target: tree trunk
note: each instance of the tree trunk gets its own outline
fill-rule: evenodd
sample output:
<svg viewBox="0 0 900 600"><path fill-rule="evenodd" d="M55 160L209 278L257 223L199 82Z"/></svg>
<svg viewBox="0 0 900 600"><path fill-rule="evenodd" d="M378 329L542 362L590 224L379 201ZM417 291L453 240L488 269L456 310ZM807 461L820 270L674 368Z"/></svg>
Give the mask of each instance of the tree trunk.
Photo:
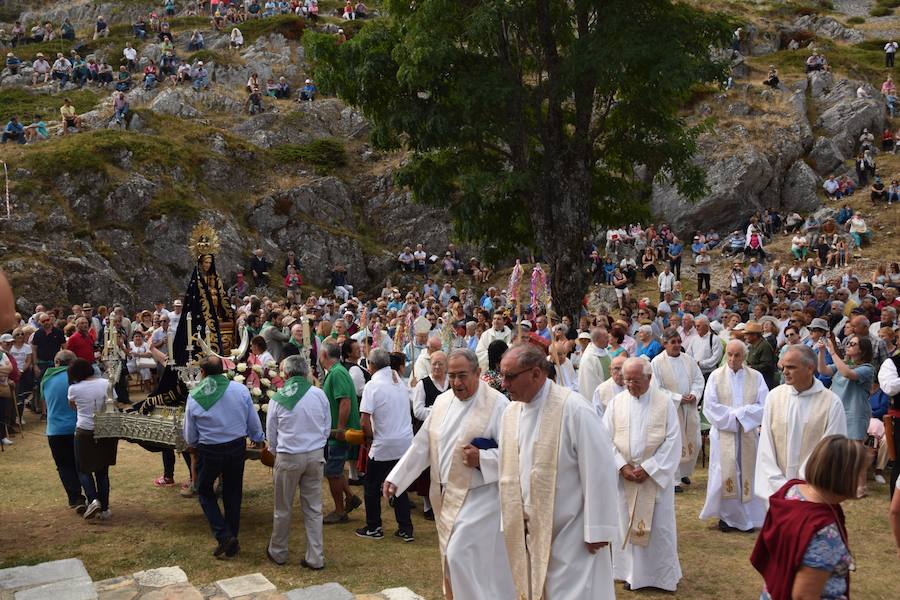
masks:
<svg viewBox="0 0 900 600"><path fill-rule="evenodd" d="M531 217L537 243L547 263L546 267L554 312L560 318L564 315L571 316L573 324L578 322L586 287L586 264L583 254L583 241L590 231L589 212L591 193L591 179L590 170L555 160L554 174L545 179L545 185L538 191L534 200L541 209L531 211Z"/></svg>

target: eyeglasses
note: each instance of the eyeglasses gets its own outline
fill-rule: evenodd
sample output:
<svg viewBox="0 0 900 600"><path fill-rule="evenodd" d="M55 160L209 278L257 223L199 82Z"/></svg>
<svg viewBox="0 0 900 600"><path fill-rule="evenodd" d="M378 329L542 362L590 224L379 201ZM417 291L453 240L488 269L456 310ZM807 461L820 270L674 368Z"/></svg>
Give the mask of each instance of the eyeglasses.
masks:
<svg viewBox="0 0 900 600"><path fill-rule="evenodd" d="M513 381L522 374L536 367L530 367L521 370L515 373L500 373L501 379L508 383Z"/></svg>
<svg viewBox="0 0 900 600"><path fill-rule="evenodd" d="M850 342L846 345L849 347L853 346L857 346L859 345L858 342Z"/></svg>

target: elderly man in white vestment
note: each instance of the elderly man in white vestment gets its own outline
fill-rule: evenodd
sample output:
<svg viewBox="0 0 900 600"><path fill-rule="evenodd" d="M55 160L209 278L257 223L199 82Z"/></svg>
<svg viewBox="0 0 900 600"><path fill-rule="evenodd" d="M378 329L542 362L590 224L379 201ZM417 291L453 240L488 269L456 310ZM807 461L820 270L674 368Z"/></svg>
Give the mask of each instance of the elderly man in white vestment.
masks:
<svg viewBox="0 0 900 600"><path fill-rule="evenodd" d="M743 342L735 339L728 342L726 349L726 365L715 370L710 374L704 394L703 412L710 424L710 458L706 502L700 514L701 519L717 517L719 530L725 532L735 529L747 532L763 526L766 510L765 503L753 493L753 487L758 439L758 429L761 423L768 389L762 374L744 364L748 348Z"/></svg>
<svg viewBox="0 0 900 600"><path fill-rule="evenodd" d="M600 417L602 418L611 399L618 394L625 390L622 370L625 362L628 357L624 354L621 354L612 359L610 366L610 378L597 387L592 398L592 405Z"/></svg>
<svg viewBox="0 0 900 600"><path fill-rule="evenodd" d="M684 347L686 353L692 356L696 361L705 379L720 365L723 355L723 347L720 338L711 331L708 318L703 314L694 319L696 333Z"/></svg>
<svg viewBox="0 0 900 600"><path fill-rule="evenodd" d="M592 398L595 390L603 382L608 379L611 359L606 349L609 341L608 331L602 327L594 327L591 331L591 343L587 345L581 356L578 373L578 390L581 395L588 399Z"/></svg>
<svg viewBox="0 0 900 600"><path fill-rule="evenodd" d="M548 380L546 355L532 344L516 344L503 356L500 370L503 383L512 401L503 416L500 443L500 493L503 531L516 590L515 598L522 600L606 600L615 598L609 544L617 539L617 510L609 495L616 482L611 439L590 404L580 395Z"/></svg>
<svg viewBox="0 0 900 600"><path fill-rule="evenodd" d="M666 392L651 384L652 368L644 359L630 358L623 364L623 376L626 389L611 400L604 415L604 422L613 437L615 466L619 469L618 498L621 537L613 551L615 579L624 581L626 590L652 587L674 592L682 575L678 557L673 484L681 453L681 437L676 409Z"/></svg>
<svg viewBox="0 0 900 600"><path fill-rule="evenodd" d="M805 463L813 449L823 437L834 434L847 435L846 418L841 399L814 377L817 367L817 356L813 350L802 344L790 346L781 359L784 383L771 390L767 396L762 420L755 476L755 493L766 501L790 479L803 478Z"/></svg>
<svg viewBox="0 0 900 600"><path fill-rule="evenodd" d="M384 495L390 497L406 489L426 468L431 467L431 502L434 510L442 558L445 597L463 600L514 598L515 592L503 537L500 530L500 502L497 485L499 474L499 450L496 445L500 432L501 417L509 402L503 395L481 381L476 353L468 349L456 349L450 355L448 370L451 389L438 396L408 450L388 475L384 484ZM472 444L477 438L483 449Z"/></svg>
<svg viewBox="0 0 900 600"><path fill-rule="evenodd" d="M479 361L479 367L485 372L488 367L488 348L493 341L497 340L501 340L508 345L512 343L513 334L509 327L506 326L504 313L501 309L494 312L492 319L492 327L484 331L480 337L475 350Z"/></svg>
<svg viewBox="0 0 900 600"><path fill-rule="evenodd" d="M658 386L670 394L670 398L676 407L681 434L681 460L677 476L683 484L689 485L699 454L701 441L699 403L703 395L705 384L703 375L695 359L682 350L682 341L679 333L673 328L667 328L663 334L664 350L652 360L653 378ZM676 483L675 492L681 492L682 488Z"/></svg>

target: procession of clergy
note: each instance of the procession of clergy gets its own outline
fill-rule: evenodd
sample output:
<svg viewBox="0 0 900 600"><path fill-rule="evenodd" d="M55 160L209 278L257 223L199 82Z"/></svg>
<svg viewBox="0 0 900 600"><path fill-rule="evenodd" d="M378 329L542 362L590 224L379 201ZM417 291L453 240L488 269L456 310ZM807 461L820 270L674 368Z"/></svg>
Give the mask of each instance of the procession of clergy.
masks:
<svg viewBox="0 0 900 600"><path fill-rule="evenodd" d="M605 328L591 330L592 342L582 351L577 377L564 377L566 366L552 363L544 346L514 336L506 327L493 333L511 344L499 363L498 386L481 377L488 365L483 349L458 348L444 356L437 345L428 354L431 364L413 392L391 367L388 353L378 348L369 354L367 378L359 402L363 430L371 440L366 486L367 527L356 531L361 537L381 537L380 504L383 496L391 499L404 542L413 540L406 491L430 468L430 504L434 512L441 551L445 596L460 599L614 599L614 581L623 581L627 591L646 587L675 591L682 575L678 554L674 499L677 485L688 484L701 448L700 407L711 425L708 493L700 518L719 518L719 529L750 531L763 525L769 496L790 480L801 476L806 458L823 435L846 434L847 424L841 400L815 377L817 359L814 351L802 344L790 346L780 360L784 383L769 391L762 374L744 364L749 348L740 340L711 344L712 359L699 362L684 351L677 328L662 331L663 350L655 358L608 356ZM278 456L298 429L287 410L278 407L268 415L269 444ZM308 502L304 504L308 545L305 563L322 565L321 524L309 523ZM279 488L291 494L280 505L288 520L297 476L282 487L276 462L276 525L279 529ZM328 342L319 354L329 372L323 385L327 393L332 372L345 374ZM287 529L282 526L267 549L273 562L286 557ZM315 387L302 386L290 407L308 405L302 394L325 396ZM414 436L409 421L409 395L422 422ZM406 400L407 418L399 417L395 406ZM618 489L618 502L610 502L607 490Z"/></svg>

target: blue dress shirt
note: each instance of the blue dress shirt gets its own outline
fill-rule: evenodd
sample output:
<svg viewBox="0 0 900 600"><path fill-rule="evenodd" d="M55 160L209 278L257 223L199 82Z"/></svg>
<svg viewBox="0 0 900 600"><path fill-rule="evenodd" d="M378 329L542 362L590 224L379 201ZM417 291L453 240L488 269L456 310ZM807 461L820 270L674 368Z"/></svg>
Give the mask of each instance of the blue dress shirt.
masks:
<svg viewBox="0 0 900 600"><path fill-rule="evenodd" d="M223 395L207 412L193 398L189 397L186 408L184 423L184 437L188 446L195 447L199 444L210 445L226 443L239 438L248 437L254 442L262 442L265 437L259 417L253 406L249 390L239 383L232 381Z"/></svg>

